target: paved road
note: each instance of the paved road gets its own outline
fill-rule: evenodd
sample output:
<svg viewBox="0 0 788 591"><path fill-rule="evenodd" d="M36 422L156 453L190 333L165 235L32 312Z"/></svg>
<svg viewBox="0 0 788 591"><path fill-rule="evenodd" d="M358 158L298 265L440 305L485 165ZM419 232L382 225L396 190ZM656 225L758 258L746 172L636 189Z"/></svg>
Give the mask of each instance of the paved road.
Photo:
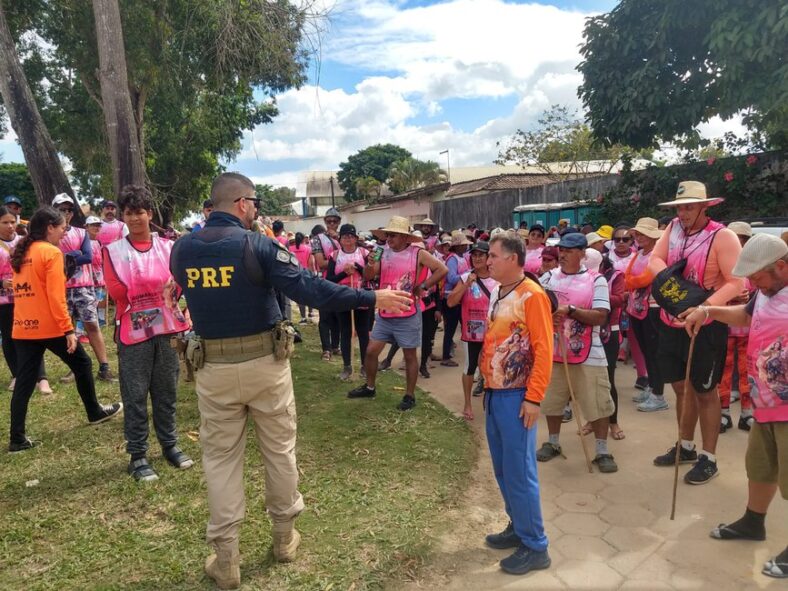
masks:
<svg viewBox="0 0 788 591"><path fill-rule="evenodd" d="M748 436L737 428L721 436L717 456L721 475L703 487L679 483L676 521L669 521L673 470L652 466L652 458L669 447L676 437L675 410L652 413L638 413L631 399L635 377L632 367L622 366L617 373L621 399L619 420L627 439L609 443L620 469L617 474L588 473L573 422L564 426L561 440L567 459L557 458L540 466L542 505L549 539L552 568L521 577L506 575L496 565L508 552L487 549L482 542L484 534L502 529L506 522L498 489L493 477L484 435L484 417L479 397L474 399L475 419L472 423L480 445L479 461L460 507L446 515L446 522L457 525L438 542L434 562L425 568L421 579L399 587L405 591L440 588L457 590L514 589L644 589L713 590L742 589L788 589L788 582L760 575L761 565L788 545L788 504L778 494L767 517L767 542L720 542L707 536L713 525L738 519L745 509L747 486L743 460ZM419 379L419 385L459 416L462 410L460 369L436 366L430 380ZM540 443L546 439L546 426L543 419L539 423ZM738 404L733 405L734 424L738 418ZM589 450L593 452L593 439L589 436ZM690 468L681 466L680 476ZM675 396L668 394L671 406Z"/></svg>

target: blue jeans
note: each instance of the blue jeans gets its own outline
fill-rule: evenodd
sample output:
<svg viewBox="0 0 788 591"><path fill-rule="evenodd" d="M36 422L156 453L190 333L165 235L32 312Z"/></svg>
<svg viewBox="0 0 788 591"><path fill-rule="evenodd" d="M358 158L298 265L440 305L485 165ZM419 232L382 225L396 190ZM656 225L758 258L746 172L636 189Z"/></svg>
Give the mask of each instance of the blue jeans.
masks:
<svg viewBox="0 0 788 591"><path fill-rule="evenodd" d="M505 505L506 512L513 524L515 532L525 546L534 551L541 552L547 550L548 542L545 534L541 510L536 455L537 430L535 425L530 429L525 428L519 414L524 394L524 389L502 389L500 390L487 390L485 394L486 410L486 433L494 471Z"/></svg>

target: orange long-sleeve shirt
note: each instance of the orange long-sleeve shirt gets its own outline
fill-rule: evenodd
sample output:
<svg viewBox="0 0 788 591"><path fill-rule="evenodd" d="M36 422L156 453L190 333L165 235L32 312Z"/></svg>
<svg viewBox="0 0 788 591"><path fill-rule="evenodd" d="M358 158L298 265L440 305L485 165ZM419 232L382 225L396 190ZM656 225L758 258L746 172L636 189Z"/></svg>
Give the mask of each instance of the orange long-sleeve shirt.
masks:
<svg viewBox="0 0 788 591"><path fill-rule="evenodd" d="M44 241L37 241L32 243L25 256L19 272L13 273L14 297L14 325L12 334L14 339L45 339L61 337L74 331L66 301L66 280L63 254L58 247Z"/></svg>
<svg viewBox="0 0 788 591"><path fill-rule="evenodd" d="M723 305L740 295L744 287L743 279L733 276L732 272L741 251L741 245L735 233L727 228L723 228L717 232L712 243L706 265L703 282L707 289L713 289L714 293L705 301L709 305ZM656 243L649 264L649 271L655 275L667 267L669 236L672 227L671 223Z"/></svg>
<svg viewBox="0 0 788 591"><path fill-rule="evenodd" d="M541 286L527 278L505 297L498 300L499 288L494 289L490 296L491 306L479 365L487 387L493 389L525 389L525 400L539 404L543 399L552 374L553 340L552 316L549 301Z"/></svg>

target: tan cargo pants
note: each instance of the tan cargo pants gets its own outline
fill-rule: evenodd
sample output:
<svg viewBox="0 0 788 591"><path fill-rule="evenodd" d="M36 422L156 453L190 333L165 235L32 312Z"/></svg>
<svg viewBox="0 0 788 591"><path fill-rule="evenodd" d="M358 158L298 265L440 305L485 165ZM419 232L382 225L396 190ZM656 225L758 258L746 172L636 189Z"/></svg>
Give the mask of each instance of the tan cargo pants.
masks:
<svg viewBox="0 0 788 591"><path fill-rule="evenodd" d="M210 517L207 529L207 543L219 546L237 544L240 525L245 515L245 503L243 478L247 417L251 416L265 468L265 500L267 510L274 522L289 521L304 509L303 496L297 491L298 477L295 452L296 436L296 409L289 361L276 361L272 354L257 359L235 364L205 363L204 367L196 372L196 388L201 419L200 435L203 452L203 464L207 483Z"/></svg>

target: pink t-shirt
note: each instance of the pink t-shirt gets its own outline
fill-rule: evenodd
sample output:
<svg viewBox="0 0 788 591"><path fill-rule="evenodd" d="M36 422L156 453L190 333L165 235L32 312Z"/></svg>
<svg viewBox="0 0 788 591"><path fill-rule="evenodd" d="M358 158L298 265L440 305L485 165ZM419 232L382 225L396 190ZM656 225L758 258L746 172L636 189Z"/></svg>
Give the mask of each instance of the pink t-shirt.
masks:
<svg viewBox="0 0 788 591"><path fill-rule="evenodd" d="M308 261L312 251L311 247L307 241L304 241L298 248L294 245L289 245L289 251L295 255L300 265L304 268L308 268Z"/></svg>

